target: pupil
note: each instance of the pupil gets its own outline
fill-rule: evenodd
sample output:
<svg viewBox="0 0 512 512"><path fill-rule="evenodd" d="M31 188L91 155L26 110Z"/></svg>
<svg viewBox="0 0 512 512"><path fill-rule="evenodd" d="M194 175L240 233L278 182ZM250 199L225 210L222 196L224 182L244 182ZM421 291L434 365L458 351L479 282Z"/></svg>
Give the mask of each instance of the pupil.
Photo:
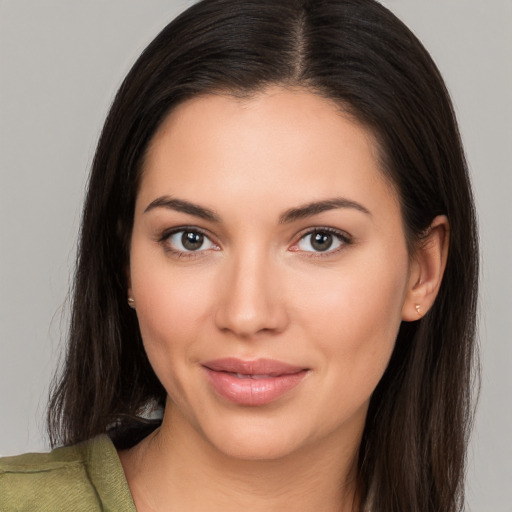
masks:
<svg viewBox="0 0 512 512"><path fill-rule="evenodd" d="M204 237L201 233L191 232L185 232L182 236L182 243L185 249L193 251L199 249L203 245Z"/></svg>
<svg viewBox="0 0 512 512"><path fill-rule="evenodd" d="M318 251L326 251L331 247L332 243L332 235L328 233L316 232L312 238L311 244L314 249Z"/></svg>

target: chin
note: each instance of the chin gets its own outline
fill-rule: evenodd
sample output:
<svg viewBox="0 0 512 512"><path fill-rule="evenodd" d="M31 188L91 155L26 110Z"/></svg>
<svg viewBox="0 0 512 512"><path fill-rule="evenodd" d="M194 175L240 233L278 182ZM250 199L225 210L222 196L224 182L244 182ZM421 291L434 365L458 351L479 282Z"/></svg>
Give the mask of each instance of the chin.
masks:
<svg viewBox="0 0 512 512"><path fill-rule="evenodd" d="M295 418L255 417L250 417L225 419L213 425L205 425L199 435L219 452L233 459L257 461L269 461L282 459L302 451L312 444L312 439L307 430Z"/></svg>
<svg viewBox="0 0 512 512"><path fill-rule="evenodd" d="M227 437L221 441L214 443L215 448L226 456L233 459L248 461L274 461L286 458L300 450L302 443L295 443L285 438L288 436L266 435L259 432L257 440L254 436L242 435L229 437L229 443Z"/></svg>

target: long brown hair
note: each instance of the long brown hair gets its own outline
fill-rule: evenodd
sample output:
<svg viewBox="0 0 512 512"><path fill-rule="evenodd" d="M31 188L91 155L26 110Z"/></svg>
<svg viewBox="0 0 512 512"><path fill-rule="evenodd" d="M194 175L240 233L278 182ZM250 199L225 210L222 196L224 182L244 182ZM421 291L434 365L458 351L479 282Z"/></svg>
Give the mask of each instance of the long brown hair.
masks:
<svg viewBox="0 0 512 512"><path fill-rule="evenodd" d="M71 324L65 366L53 390L48 413L48 427L52 444L71 444L127 424L128 419L142 415L148 404L164 404L166 393L151 368L144 351L135 313L128 307L125 277L135 202L143 158L150 140L169 111L187 98L219 90L234 94L249 94L272 84L303 87L332 99L372 131L379 142L382 168L399 194L407 239L411 250L436 215L445 214L450 221L450 249L443 283L433 307L420 321L402 324L389 365L372 397L360 451L359 470L364 507L371 500L372 512L454 512L463 508L463 482L466 445L472 414L471 390L474 365L478 256L475 214L465 159L451 102L439 72L421 43L393 14L372 0L206 0L193 6L163 29L138 59L119 90L106 121L94 159L82 220L73 293Z"/></svg>

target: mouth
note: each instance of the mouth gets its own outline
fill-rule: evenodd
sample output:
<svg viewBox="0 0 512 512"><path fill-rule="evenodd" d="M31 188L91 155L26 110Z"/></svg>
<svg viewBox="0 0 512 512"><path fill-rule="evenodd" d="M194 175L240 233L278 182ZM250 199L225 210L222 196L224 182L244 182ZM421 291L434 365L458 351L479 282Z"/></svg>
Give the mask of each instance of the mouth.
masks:
<svg viewBox="0 0 512 512"><path fill-rule="evenodd" d="M234 358L226 358L202 363L209 383L216 394L234 404L248 406L260 406L268 404L277 400L297 386L308 373L309 369L292 365L275 360L267 359L262 359L251 361L245 361Z"/></svg>
<svg viewBox="0 0 512 512"><path fill-rule="evenodd" d="M259 380L277 377L281 376L279 375L263 374L244 374L242 373L224 372L235 377L242 379L252 379Z"/></svg>

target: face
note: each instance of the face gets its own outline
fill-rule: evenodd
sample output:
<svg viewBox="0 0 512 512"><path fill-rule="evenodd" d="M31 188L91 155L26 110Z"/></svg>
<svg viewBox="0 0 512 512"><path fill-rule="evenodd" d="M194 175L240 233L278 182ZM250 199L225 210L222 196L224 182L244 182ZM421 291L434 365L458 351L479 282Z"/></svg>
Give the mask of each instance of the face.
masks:
<svg viewBox="0 0 512 512"><path fill-rule="evenodd" d="M172 416L175 427L187 431L222 453L241 458L275 458L316 446L333 446L360 439L370 397L388 364L402 316L409 278L409 260L397 196L379 168L374 140L368 131L341 113L332 102L306 91L271 88L245 100L226 95L208 95L185 102L170 114L150 144L137 199L130 255L129 280L144 343L151 364L169 396L165 417Z"/></svg>

